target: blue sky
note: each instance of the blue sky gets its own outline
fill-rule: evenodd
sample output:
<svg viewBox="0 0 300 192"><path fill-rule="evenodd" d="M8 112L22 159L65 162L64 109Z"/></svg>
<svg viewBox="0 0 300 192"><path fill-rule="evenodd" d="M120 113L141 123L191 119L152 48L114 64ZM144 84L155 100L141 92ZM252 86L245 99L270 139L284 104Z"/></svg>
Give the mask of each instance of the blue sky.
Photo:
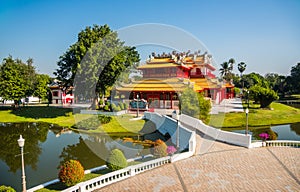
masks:
<svg viewBox="0 0 300 192"><path fill-rule="evenodd" d="M271 72L288 75L292 66L296 65L300 60L300 0L226 0L196 1L164 0L159 1L153 0L129 0L97 1L67 0L63 1L57 0L0 0L0 60L10 55L25 60L31 56L34 60L34 64L41 73L52 74L57 67L56 63L61 55L76 41L78 33L87 26L108 24L114 31L133 25L147 23L153 23L169 25L185 31L201 41L213 56L215 60L215 68L219 68L221 63L231 58L235 58L237 62L244 61L247 65L246 73L255 72L263 74ZM174 38L179 44L181 39ZM157 48L157 53L161 49Z"/></svg>

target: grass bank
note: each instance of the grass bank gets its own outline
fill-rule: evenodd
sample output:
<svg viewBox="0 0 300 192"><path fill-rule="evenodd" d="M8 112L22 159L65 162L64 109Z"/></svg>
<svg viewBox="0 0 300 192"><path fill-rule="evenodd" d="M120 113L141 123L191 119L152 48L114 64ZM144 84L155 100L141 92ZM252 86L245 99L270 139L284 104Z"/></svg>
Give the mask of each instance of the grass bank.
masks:
<svg viewBox="0 0 300 192"><path fill-rule="evenodd" d="M82 114L78 114L79 110L67 108L52 107L42 106L25 106L27 107L22 107L18 109L13 109L10 107L0 107L0 122L6 123L11 122L9 123L28 122L45 122L60 125L58 126L66 127L70 128L80 121L91 117L93 115ZM120 133L138 133L142 129L145 122L144 120L138 120L132 121L133 115L123 115L121 116L113 116L110 123L101 125L100 127L95 130L90 130L86 132L100 133L104 132L109 134Z"/></svg>
<svg viewBox="0 0 300 192"><path fill-rule="evenodd" d="M249 110L249 115L248 122L249 127L258 127L276 125L295 123L300 122L300 109L299 109L282 104L273 102L271 105L271 109L258 109L259 105L251 104ZM245 113L225 113L227 114L221 113L223 114L212 115L209 125L219 128L229 128L246 127L246 117Z"/></svg>

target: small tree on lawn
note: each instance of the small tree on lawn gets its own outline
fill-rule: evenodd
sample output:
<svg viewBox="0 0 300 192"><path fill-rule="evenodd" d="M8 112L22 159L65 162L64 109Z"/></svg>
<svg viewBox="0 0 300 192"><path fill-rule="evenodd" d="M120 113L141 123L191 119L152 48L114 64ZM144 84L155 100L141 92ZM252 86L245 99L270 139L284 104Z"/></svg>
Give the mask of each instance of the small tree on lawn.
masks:
<svg viewBox="0 0 300 192"><path fill-rule="evenodd" d="M67 186L71 186L81 182L84 177L84 169L78 160L70 160L68 161L67 161L61 166L58 177L59 177L59 180Z"/></svg>
<svg viewBox="0 0 300 192"><path fill-rule="evenodd" d="M269 107L269 106L271 103L279 98L276 92L273 90L269 88L265 88L258 85L253 85L249 90L251 95L255 101L260 103L260 108L264 108Z"/></svg>
<svg viewBox="0 0 300 192"><path fill-rule="evenodd" d="M106 162L107 167L113 171L125 168L126 166L127 168L127 160L122 151L118 149L113 149L110 154Z"/></svg>

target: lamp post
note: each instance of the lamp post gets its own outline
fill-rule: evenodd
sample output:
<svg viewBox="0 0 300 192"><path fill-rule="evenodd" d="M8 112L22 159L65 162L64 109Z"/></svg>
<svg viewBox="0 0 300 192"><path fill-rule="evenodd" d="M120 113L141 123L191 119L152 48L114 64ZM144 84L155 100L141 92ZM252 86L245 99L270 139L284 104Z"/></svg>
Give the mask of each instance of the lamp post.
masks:
<svg viewBox="0 0 300 192"><path fill-rule="evenodd" d="M21 191L26 192L26 185L25 174L24 163L24 159L23 148L25 143L25 139L21 137L23 136L21 134L20 137L17 141L18 141L18 144L21 150L21 154L22 170L22 186L23 190Z"/></svg>
<svg viewBox="0 0 300 192"><path fill-rule="evenodd" d="M248 135L248 116L249 110L247 107L245 111L246 115L246 129L245 134Z"/></svg>
<svg viewBox="0 0 300 192"><path fill-rule="evenodd" d="M137 95L137 117L139 117L139 95Z"/></svg>
<svg viewBox="0 0 300 192"><path fill-rule="evenodd" d="M247 90L247 103L249 109L249 90Z"/></svg>
<svg viewBox="0 0 300 192"><path fill-rule="evenodd" d="M179 146L180 148L179 143L179 128L180 124L179 120L180 116L179 113L176 113L177 126L176 133L176 147L179 151Z"/></svg>

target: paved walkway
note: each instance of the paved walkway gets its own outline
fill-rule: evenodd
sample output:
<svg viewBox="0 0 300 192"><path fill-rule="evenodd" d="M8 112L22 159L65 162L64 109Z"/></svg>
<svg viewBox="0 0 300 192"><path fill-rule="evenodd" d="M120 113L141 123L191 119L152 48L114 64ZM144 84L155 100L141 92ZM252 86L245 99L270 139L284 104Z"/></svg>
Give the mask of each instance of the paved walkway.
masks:
<svg viewBox="0 0 300 192"><path fill-rule="evenodd" d="M275 147L247 149L218 142L213 142L210 147L205 153L180 161L157 168L153 170L142 173L133 177L97 190L102 192L135 191L151 191L155 192L164 191L193 191L197 192L202 191L272 191L276 192L285 191L300 191L300 148L279 147Z"/></svg>
<svg viewBox="0 0 300 192"><path fill-rule="evenodd" d="M213 105L211 110L211 114L218 114L220 112L226 113L231 112L244 112L242 104L242 102L241 98L233 98L231 99L225 99L219 104L215 104Z"/></svg>

